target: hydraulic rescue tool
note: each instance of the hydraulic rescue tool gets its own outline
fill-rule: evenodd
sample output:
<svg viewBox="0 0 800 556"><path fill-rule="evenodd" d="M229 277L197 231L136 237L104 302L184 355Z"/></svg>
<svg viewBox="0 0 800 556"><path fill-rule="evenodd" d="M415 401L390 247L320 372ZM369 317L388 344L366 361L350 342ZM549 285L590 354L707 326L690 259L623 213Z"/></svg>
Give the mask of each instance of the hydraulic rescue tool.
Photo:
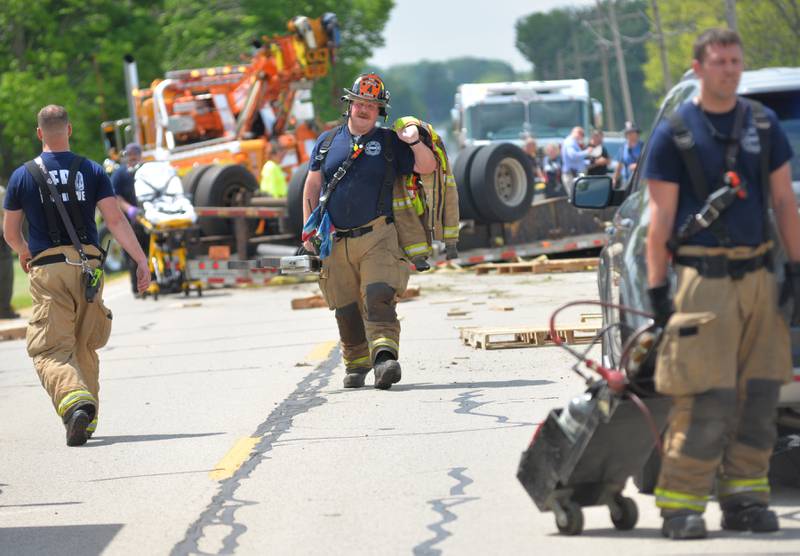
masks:
<svg viewBox="0 0 800 556"><path fill-rule="evenodd" d="M619 369L609 368L588 357L589 352L603 336L621 325L616 322L605 326L595 335L594 342L581 352L565 344L556 332L556 316L565 309L576 305L593 304L647 316L653 315L630 308L593 301L576 301L562 306L553 313L550 320L551 339L579 360L572 368L587 384L586 392L574 399L563 409L553 409L538 427L528 447L522 455L517 474L518 478L539 509L555 513L557 527L562 534L577 535L583 531L582 506L608 505L613 525L620 530L632 530L638 519L638 510L634 501L622 495L627 479L636 474L643 468L654 447L660 451L660 438L665 426L670 400L655 393L652 380L652 361L660 333L654 326L648 325L627 334ZM579 368L583 365L596 372L599 380L587 375Z"/></svg>
<svg viewBox="0 0 800 556"><path fill-rule="evenodd" d="M318 256L305 254L280 257L265 257L254 260L232 261L227 261L228 269L235 270L266 269L273 269L278 270L281 275L288 275L319 274L321 267L321 260Z"/></svg>

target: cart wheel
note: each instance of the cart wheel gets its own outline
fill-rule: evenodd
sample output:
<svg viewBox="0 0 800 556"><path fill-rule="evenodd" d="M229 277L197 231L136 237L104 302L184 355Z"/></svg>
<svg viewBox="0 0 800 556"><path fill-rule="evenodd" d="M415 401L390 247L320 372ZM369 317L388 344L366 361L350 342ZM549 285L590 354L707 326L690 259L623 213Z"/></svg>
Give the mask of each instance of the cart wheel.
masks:
<svg viewBox="0 0 800 556"><path fill-rule="evenodd" d="M619 495L615 499L615 504L616 508L611 508L611 520L617 530L630 530L634 528L638 520L638 509L634 500L630 498Z"/></svg>
<svg viewBox="0 0 800 556"><path fill-rule="evenodd" d="M566 535L579 535L583 529L584 521L581 508L576 502L568 501L562 505L562 513L556 515L556 524L560 533Z"/></svg>
<svg viewBox="0 0 800 556"><path fill-rule="evenodd" d="M202 287L198 287L197 292L198 297L202 297L202 293L203 291Z"/></svg>

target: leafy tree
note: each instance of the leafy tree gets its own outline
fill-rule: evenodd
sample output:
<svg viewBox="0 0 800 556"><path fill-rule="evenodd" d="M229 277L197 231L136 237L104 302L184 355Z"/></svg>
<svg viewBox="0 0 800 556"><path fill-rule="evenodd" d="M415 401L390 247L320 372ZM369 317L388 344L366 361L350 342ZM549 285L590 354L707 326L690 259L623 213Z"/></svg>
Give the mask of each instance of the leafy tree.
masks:
<svg viewBox="0 0 800 556"><path fill-rule="evenodd" d="M588 80L592 96L601 100L607 113L612 109L615 116L615 126L621 129L624 111L616 61L611 43L611 34L608 23L608 6L606 0L599 5L580 8L557 9L544 13L534 13L519 20L516 25L516 47L534 66L534 78L541 80L583 78ZM631 98L636 120L647 121L654 115L656 98L644 85L645 76L642 67L647 59L645 43L649 29L644 0L617 0L615 4L622 39ZM601 44L607 47L610 93L610 98L605 98L602 75Z"/></svg>
<svg viewBox="0 0 800 556"><path fill-rule="evenodd" d="M333 74L314 86L315 103L323 117L330 119L338 113L338 92L351 82L374 48L384 43L381 34L393 5L393 0L283 0L266 3L260 0L3 0L0 15L0 122L0 177L7 178L16 166L35 155L40 147L35 135L35 113L46 103L64 104L70 114L74 130L71 143L74 150L97 159L104 157L99 136L99 122L127 114L122 67L122 55L132 54L138 62L140 85L146 85L169 69L200 67L239 61L247 53L251 39L286 32L286 22L293 16L303 14L316 17L327 11L337 12L342 29L342 45Z"/></svg>

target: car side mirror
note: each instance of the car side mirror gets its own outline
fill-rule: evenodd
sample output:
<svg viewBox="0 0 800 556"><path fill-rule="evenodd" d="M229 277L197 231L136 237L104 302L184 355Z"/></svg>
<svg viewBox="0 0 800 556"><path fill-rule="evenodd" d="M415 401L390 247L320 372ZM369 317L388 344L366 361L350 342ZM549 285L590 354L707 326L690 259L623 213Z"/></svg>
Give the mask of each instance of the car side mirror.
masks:
<svg viewBox="0 0 800 556"><path fill-rule="evenodd" d="M578 177L574 182L571 199L572 205L578 208L593 209L602 209L609 206L612 196L612 180L611 176L591 175Z"/></svg>

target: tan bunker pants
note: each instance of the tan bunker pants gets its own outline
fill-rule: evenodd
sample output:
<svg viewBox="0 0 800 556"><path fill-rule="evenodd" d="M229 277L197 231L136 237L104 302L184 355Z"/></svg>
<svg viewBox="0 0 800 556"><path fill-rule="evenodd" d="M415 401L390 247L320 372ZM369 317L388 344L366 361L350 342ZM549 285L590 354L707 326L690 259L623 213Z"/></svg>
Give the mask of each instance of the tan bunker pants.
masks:
<svg viewBox="0 0 800 556"><path fill-rule="evenodd" d="M768 465L776 437L775 415L781 385L792 379L792 365L788 329L777 309L776 281L773 273L764 267L745 273L739 279L703 277L694 267L677 265L678 288L675 300L676 312L667 324L657 360L655 378L657 391L674 397L655 500L664 515L683 510L704 511L716 477L718 498L723 510L742 503L769 503ZM694 247L681 248L680 255L697 257L723 254L730 259L745 259L765 254L768 245L757 248L710 249Z"/></svg>
<svg viewBox="0 0 800 556"><path fill-rule="evenodd" d="M59 416L63 418L71 408L88 403L98 407L99 384L99 361L96 351L107 343L111 331L112 313L102 303L102 285L92 304L86 301L80 266L60 262L41 266L32 266L30 273L30 289L33 305L33 313L27 329L27 350L33 362L42 384L48 393ZM32 262L49 255L64 254L72 261L80 260L76 251L72 246L61 246L49 249L38 255ZM99 250L93 246L84 246L85 253L99 256ZM93 432L96 426L96 414L87 431ZM89 264L95 267L100 264L98 260L90 260Z"/></svg>
<svg viewBox="0 0 800 556"><path fill-rule="evenodd" d="M386 217L380 217L368 223L365 227L372 227L371 231L357 237L346 237L334 240L331 254L323 261L319 284L328 305L335 312L346 369L364 371L373 366L375 355L382 350L388 351L396 358L399 353L400 326L396 313L396 297L405 291L410 273L409 264L399 247L397 233L394 223L388 223Z"/></svg>

